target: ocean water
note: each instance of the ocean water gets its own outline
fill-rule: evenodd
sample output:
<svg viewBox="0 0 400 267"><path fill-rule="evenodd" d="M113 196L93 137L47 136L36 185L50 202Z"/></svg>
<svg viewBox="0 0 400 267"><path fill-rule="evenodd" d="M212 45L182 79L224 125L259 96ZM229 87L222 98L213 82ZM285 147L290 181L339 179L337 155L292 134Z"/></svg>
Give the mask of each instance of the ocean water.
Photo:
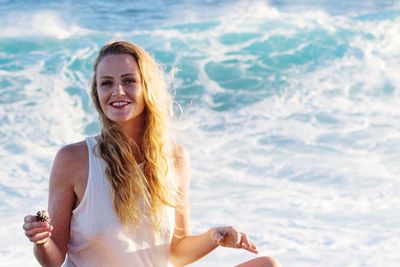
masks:
<svg viewBox="0 0 400 267"><path fill-rule="evenodd" d="M96 114L88 94L93 62L99 48L109 39L125 39L136 42L150 51L165 68L175 103L178 140L190 151L192 163L191 194L193 229L196 234L216 225L234 225L248 233L257 245L262 255L273 255L286 266L399 266L400 260L400 7L399 1L310 1L279 1L119 1L111 4L107 1L87 1L81 4L74 1L8 1L0 0L0 208L3 218L0 223L0 266L38 266L32 254L32 245L25 237L21 228L24 215L46 207L49 172L56 151L64 145L98 133L99 127ZM232 266L255 256L245 251L220 248L191 266Z"/></svg>

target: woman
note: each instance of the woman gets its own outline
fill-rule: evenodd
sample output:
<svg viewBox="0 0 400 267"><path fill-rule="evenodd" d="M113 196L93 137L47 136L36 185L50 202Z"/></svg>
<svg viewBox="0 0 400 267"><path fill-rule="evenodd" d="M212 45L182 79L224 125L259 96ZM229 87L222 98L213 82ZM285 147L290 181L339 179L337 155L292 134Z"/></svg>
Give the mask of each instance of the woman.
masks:
<svg viewBox="0 0 400 267"><path fill-rule="evenodd" d="M189 187L189 157L185 149L174 142L171 132L172 106L161 68L148 53L133 43L121 41L107 43L101 50L95 63L91 94L102 124L101 134L62 148L56 155L50 178L48 211L52 221L38 220L37 216L29 215L25 217L23 226L26 235L34 244L34 253L41 266L94 266L167 266L169 262L176 266L182 266L196 261L219 246L241 248L257 254L256 247L245 234L232 227L215 227L199 235L191 235L189 211L187 207ZM260 257L239 266L278 266L272 258Z"/></svg>

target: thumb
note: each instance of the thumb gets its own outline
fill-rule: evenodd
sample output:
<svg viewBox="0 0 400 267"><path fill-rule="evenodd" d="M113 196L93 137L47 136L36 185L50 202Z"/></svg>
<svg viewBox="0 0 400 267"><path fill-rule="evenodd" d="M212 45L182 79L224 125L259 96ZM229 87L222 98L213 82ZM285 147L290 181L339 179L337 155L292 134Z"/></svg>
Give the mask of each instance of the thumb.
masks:
<svg viewBox="0 0 400 267"><path fill-rule="evenodd" d="M219 231L217 230L216 229L212 235L213 240L219 245L220 245L220 244L224 239L224 235Z"/></svg>

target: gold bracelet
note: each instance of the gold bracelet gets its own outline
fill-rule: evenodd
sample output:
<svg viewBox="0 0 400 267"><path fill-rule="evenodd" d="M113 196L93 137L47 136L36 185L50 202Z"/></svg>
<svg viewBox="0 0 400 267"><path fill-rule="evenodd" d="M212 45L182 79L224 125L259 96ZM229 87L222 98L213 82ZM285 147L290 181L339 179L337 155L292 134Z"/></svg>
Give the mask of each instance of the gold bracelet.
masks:
<svg viewBox="0 0 400 267"><path fill-rule="evenodd" d="M45 242L41 243L35 243L35 245L39 246L43 246L47 243L50 238L48 238Z"/></svg>

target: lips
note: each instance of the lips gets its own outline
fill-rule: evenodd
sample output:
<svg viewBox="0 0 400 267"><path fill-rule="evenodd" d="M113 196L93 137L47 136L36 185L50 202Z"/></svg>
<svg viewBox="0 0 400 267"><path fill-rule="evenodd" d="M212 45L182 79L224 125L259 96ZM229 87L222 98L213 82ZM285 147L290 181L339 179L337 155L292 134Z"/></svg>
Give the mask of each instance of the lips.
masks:
<svg viewBox="0 0 400 267"><path fill-rule="evenodd" d="M111 106L115 108L122 108L128 105L129 103L130 105L130 102L124 101L114 101L110 103Z"/></svg>

